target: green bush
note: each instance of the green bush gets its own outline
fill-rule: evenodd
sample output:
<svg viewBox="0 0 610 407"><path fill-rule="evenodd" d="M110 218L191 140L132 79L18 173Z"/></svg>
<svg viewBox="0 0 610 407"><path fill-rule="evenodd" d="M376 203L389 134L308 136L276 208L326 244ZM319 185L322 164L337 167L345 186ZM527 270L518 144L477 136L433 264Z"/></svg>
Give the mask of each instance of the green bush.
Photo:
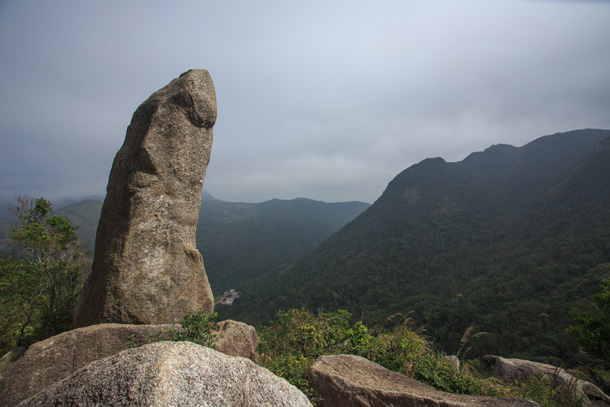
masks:
<svg viewBox="0 0 610 407"><path fill-rule="evenodd" d="M76 236L76 228L67 217L52 215L52 203L44 198L33 199L20 196L14 209L17 222L6 238L6 242L11 253L10 257L0 256L0 355L16 346L28 346L33 343L68 330L71 326L73 309L82 289L83 277L91 265L86 252Z"/></svg>
<svg viewBox="0 0 610 407"><path fill-rule="evenodd" d="M402 318L404 319L389 332L381 332L370 339L367 348L359 352L360 355L385 367L413 378L441 390L453 393L462 394L485 395L496 396L500 394L495 387L480 379L474 369L467 364L459 373L455 371L448 361L443 360L444 354L433 350L428 340L420 333L412 331L409 327L410 318Z"/></svg>
<svg viewBox="0 0 610 407"><path fill-rule="evenodd" d="M449 364L442 359L444 355L432 350L428 342L420 333L414 332L408 328L408 319L404 320L391 331L381 331L372 336L366 327L360 322L350 325L350 313L342 309L335 312L320 313L318 317L303 309L286 311L280 311L270 327L262 327L259 331L259 351L262 365L277 375L284 378L304 392L315 403L319 400L313 399L313 391L308 379L307 372L318 356L333 354L352 354L362 356L391 370L399 372L445 391L468 394L499 395L498 389L476 376L471 368L461 372L455 372Z"/></svg>
<svg viewBox="0 0 610 407"><path fill-rule="evenodd" d="M542 376L532 376L522 382L517 381L512 384L513 396L532 400L544 407L561 407L565 406L574 407L584 406L584 401L575 395L574 390L576 380L561 387L555 385L554 378L547 375Z"/></svg>
<svg viewBox="0 0 610 407"><path fill-rule="evenodd" d="M594 357L601 358L606 364L610 364L610 280L603 280L601 285L602 291L594 296L593 305L593 310L584 312L574 308L571 313L575 325L568 328L568 332L579 344L584 351Z"/></svg>
<svg viewBox="0 0 610 407"><path fill-rule="evenodd" d="M362 332L358 326L350 327L349 322L350 314L346 311L341 310L333 313L322 313L317 317L303 309L299 310L293 309L286 312L282 311L278 312L277 317L271 326L261 328L259 334L259 352L262 365L278 376L284 378L304 392L309 398L313 399L313 390L309 383L307 372L317 357L323 354L330 354L345 353L349 346L347 343L353 335L358 344L362 342Z"/></svg>
<svg viewBox="0 0 610 407"><path fill-rule="evenodd" d="M193 312L189 311L183 317L181 322L182 330L176 330L172 329L159 331L158 334L150 335L148 343L164 341L189 341L204 346L209 347L214 349L217 337L213 332L216 328L217 313L207 314L202 311ZM128 343L128 347L132 348L139 347L133 334L131 339Z"/></svg>
<svg viewBox="0 0 610 407"><path fill-rule="evenodd" d="M200 311L194 313L189 311L182 319L181 324L184 330L183 332L176 332L172 340L177 341L190 341L203 346L214 348L217 337L212 331L216 329L216 320L218 316L218 313L207 314Z"/></svg>

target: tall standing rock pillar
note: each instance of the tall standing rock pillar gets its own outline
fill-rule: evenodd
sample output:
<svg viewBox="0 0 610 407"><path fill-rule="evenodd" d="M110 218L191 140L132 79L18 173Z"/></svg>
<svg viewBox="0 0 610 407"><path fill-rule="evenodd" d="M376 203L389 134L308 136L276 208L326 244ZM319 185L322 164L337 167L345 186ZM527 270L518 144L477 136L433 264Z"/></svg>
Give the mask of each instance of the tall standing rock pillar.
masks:
<svg viewBox="0 0 610 407"><path fill-rule="evenodd" d="M204 268L202 257L196 247L195 237L203 183L210 155L217 112L215 90L209 73L205 70L190 70L156 92L138 107L127 130L124 143L114 159L96 238L94 263L75 312L75 327L108 322L142 324L177 323L187 311L203 310L208 313L213 311L214 301Z"/></svg>

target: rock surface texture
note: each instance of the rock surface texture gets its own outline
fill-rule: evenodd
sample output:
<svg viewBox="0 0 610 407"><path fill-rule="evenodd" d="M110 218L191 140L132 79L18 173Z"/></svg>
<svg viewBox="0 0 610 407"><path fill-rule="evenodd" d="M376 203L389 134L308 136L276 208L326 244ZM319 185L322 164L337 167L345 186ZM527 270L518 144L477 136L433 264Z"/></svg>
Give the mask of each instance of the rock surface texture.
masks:
<svg viewBox="0 0 610 407"><path fill-rule="evenodd" d="M133 349L126 350L114 356L93 362L62 381L48 388L34 397L21 403L20 406L70 406L74 405L135 406L206 406L210 407L253 406L282 406L301 407L312 406L304 394L284 380L246 359L227 356L211 349L188 342L160 342Z"/></svg>
<svg viewBox="0 0 610 407"><path fill-rule="evenodd" d="M528 400L493 397L459 395L442 392L401 374L394 372L361 357L350 355L320 356L310 370L309 374L315 394L324 398L322 407L386 407L419 406L435 407L498 406L529 407L540 406L536 403Z"/></svg>
<svg viewBox="0 0 610 407"><path fill-rule="evenodd" d="M526 380L531 376L547 376L553 379L553 384L555 388L559 388L564 387L571 390L576 399L582 400L583 406L599 406L603 405L610 406L610 397L599 388L590 382L576 378L563 369L551 365L519 359L509 359L496 356L486 356L486 358L494 358L496 362L494 376L508 382L512 382L517 379L522 380Z"/></svg>
<svg viewBox="0 0 610 407"><path fill-rule="evenodd" d="M0 406L13 406L68 376L93 361L114 355L127 348L131 340L139 345L146 344L150 336L160 331L175 328L181 328L181 325L137 325L103 324L78 329L63 333L32 345L21 359L17 361L0 381Z"/></svg>
<svg viewBox="0 0 610 407"><path fill-rule="evenodd" d="M72 374L81 368L94 361L114 355L126 349L133 343L137 345L147 344L150 338L163 331L181 329L181 325L140 325L102 324L77 329L63 333L32 345L22 357L14 363L4 377L0 378L0 406L13 406ZM256 350L258 339L251 336L255 329L241 322L223 321L219 325L216 348L227 355L243 357L258 363L258 354Z"/></svg>
<svg viewBox="0 0 610 407"><path fill-rule="evenodd" d="M25 348L20 346L20 347L15 348L9 352L4 355L0 359L0 380L24 354L26 350Z"/></svg>
<svg viewBox="0 0 610 407"><path fill-rule="evenodd" d="M213 126L217 117L215 88L207 70L190 70L152 95L138 107L127 130L124 143L114 159L97 233L92 273L86 282L75 313L75 327L79 327L108 322L142 324L177 323L188 310L202 310L207 313L213 312L213 297L204 268L202 257L196 248L195 235L201 201L201 193L206 170L209 161L213 137Z"/></svg>
<svg viewBox="0 0 610 407"><path fill-rule="evenodd" d="M251 360L257 364L259 363L258 344L258 336L255 328L244 323L230 320L226 320L218 323L217 339L215 345L215 349L224 354L235 356L240 356Z"/></svg>

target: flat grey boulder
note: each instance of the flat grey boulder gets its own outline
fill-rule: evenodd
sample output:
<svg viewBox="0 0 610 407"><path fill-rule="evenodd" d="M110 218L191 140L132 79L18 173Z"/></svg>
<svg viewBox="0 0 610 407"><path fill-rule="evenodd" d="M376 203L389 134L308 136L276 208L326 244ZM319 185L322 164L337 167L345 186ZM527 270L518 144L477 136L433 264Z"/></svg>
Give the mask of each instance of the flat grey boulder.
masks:
<svg viewBox="0 0 610 407"><path fill-rule="evenodd" d="M150 338L170 329L177 330L182 329L180 325L141 325L119 324L100 324L77 329L60 334L32 345L20 359L13 363L9 370L0 380L0 406L13 406L43 390L47 387L67 377L93 361L115 355L131 346L138 346L147 344ZM219 324L219 329L216 333L217 337L217 349L226 354L248 358L258 363L258 354L256 350L258 339L254 328L241 322L224 321Z"/></svg>
<svg viewBox="0 0 610 407"><path fill-rule="evenodd" d="M596 405L606 405L610 406L610 397L595 385L587 381L576 378L563 369L551 365L519 359L508 358L504 358L497 356L486 356L487 359L495 359L495 369L494 376L500 379L508 382L512 382L516 380L526 380L532 376L547 376L553 379L553 384L556 389L563 388L568 389L576 399L582 400L585 407Z"/></svg>
<svg viewBox="0 0 610 407"><path fill-rule="evenodd" d="M123 351L116 355L92 363L33 397L23 402L18 406L95 406L187 406L229 407L236 406L271 406L312 407L305 395L289 383L247 359L225 355L217 351L188 342L159 342Z"/></svg>
<svg viewBox="0 0 610 407"><path fill-rule="evenodd" d="M201 203L201 193L213 141L213 128L217 113L215 88L207 70L189 70L153 94L138 107L127 130L124 143L114 159L97 231L92 271L85 284L75 312L74 328L103 323L149 324L177 323L189 311L201 311L210 314L214 307L214 300L204 267L202 256L196 247L196 229Z"/></svg>
<svg viewBox="0 0 610 407"><path fill-rule="evenodd" d="M393 407L416 406L436 407L497 406L532 407L540 405L530 400L478 396L460 395L443 392L406 376L389 370L362 357L351 355L320 356L309 371L309 376L316 395L323 397L322 407Z"/></svg>

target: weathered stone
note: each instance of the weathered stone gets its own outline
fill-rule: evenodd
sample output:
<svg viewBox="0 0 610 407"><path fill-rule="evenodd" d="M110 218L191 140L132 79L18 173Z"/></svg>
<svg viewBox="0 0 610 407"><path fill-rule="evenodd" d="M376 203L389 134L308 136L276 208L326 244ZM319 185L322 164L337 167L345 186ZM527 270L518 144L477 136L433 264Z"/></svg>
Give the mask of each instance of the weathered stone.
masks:
<svg viewBox="0 0 610 407"><path fill-rule="evenodd" d="M79 405L136 406L216 406L220 407L243 406L311 406L306 396L286 381L246 359L228 356L208 348L188 342L158 342L135 349L126 350L114 356L93 362L62 381L20 404L20 406L68 406Z"/></svg>
<svg viewBox="0 0 610 407"><path fill-rule="evenodd" d="M10 406L36 394L45 388L63 379L93 361L117 354L131 346L140 346L148 343L150 338L163 338L162 332L182 329L181 325L138 325L116 324L100 324L77 329L54 336L31 346L22 358L15 362L5 376L0 379L0 406ZM216 349L228 355L247 358L258 364L258 353L256 349L258 342L255 329L241 322L224 321L218 324Z"/></svg>
<svg viewBox="0 0 610 407"><path fill-rule="evenodd" d="M255 363L259 364L258 343L258 336L255 328L245 323L229 320L218 323L217 339L215 346L216 350L229 355L240 356L251 360Z"/></svg>
<svg viewBox="0 0 610 407"><path fill-rule="evenodd" d="M309 376L316 395L323 397L322 407L383 407L416 406L438 407L495 406L532 407L540 405L530 400L478 396L458 395L443 392L401 374L392 371L361 357L350 355L320 356L309 371Z"/></svg>
<svg viewBox="0 0 610 407"><path fill-rule="evenodd" d="M17 361L0 381L0 406L12 406L29 397L34 395L50 385L70 375L82 367L93 361L114 355L127 348L132 343L139 345L146 344L150 337L161 331L171 329L180 329L181 325L139 325L103 324L77 329L57 335L32 345L26 352L24 356Z"/></svg>
<svg viewBox="0 0 610 407"><path fill-rule="evenodd" d="M596 405L610 405L610 397L595 385L587 381L578 379L563 369L551 365L519 359L509 359L496 356L486 356L487 359L495 359L495 369L494 376L504 381L511 382L518 380L525 381L531 376L547 376L552 378L553 386L557 389L562 388L572 392L575 399L582 400L584 406L592 406L594 401Z"/></svg>
<svg viewBox="0 0 610 407"><path fill-rule="evenodd" d="M106 322L145 324L177 323L187 311L202 310L207 313L213 312L213 297L204 268L202 257L196 248L195 235L201 200L202 187L211 150L214 123L217 115L214 85L208 72L204 70L190 70L152 95L138 107L127 130L124 143L114 159L96 237L94 262L75 313L75 328Z"/></svg>
<svg viewBox="0 0 610 407"><path fill-rule="evenodd" d="M0 358L0 378L2 378L11 368L24 354L26 350L24 347L20 346L15 348L8 352Z"/></svg>

